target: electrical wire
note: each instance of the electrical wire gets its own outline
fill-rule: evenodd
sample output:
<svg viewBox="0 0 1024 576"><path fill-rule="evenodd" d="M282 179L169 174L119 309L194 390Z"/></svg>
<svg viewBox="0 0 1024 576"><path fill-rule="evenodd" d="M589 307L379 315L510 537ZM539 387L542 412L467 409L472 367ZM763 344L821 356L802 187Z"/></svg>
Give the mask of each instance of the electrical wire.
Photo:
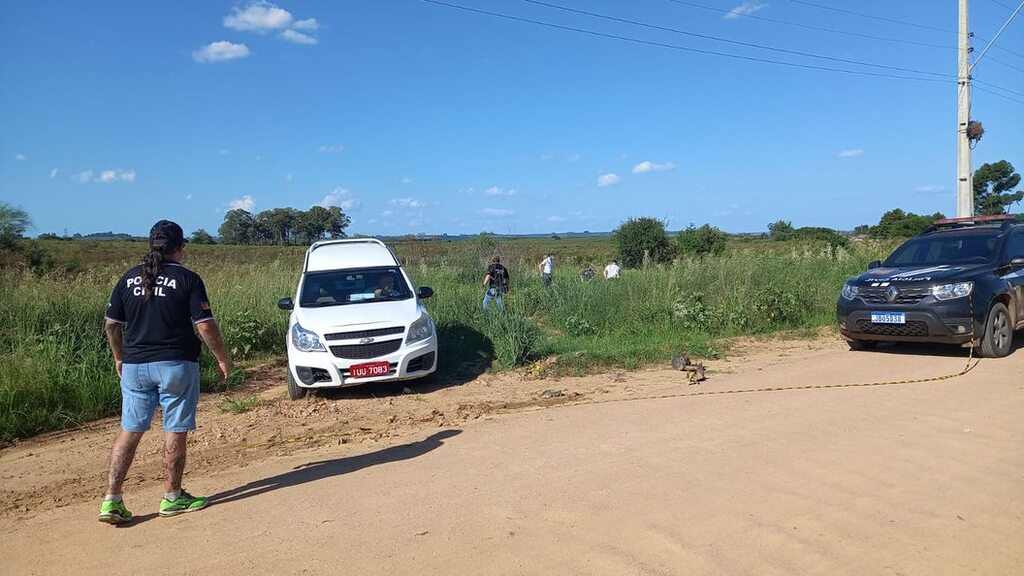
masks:
<svg viewBox="0 0 1024 576"><path fill-rule="evenodd" d="M508 20L532 24L545 27L639 44L695 53L796 68L842 73L853 75L906 80L946 84L948 80L854 70L851 70L776 60L701 49L594 31L495 12L450 3L439 0L422 0L423 2L435 5Z"/></svg>
<svg viewBox="0 0 1024 576"><path fill-rule="evenodd" d="M1020 92L1002 87L991 83L975 79L970 80L976 84L980 84L995 89L1003 91L1020 96L1024 97L1024 92Z"/></svg>
<svg viewBox="0 0 1024 576"><path fill-rule="evenodd" d="M719 13L734 14L739 17L749 18L772 23L823 32L882 41L911 45L952 50L958 49L953 45L928 43L895 38L864 34L816 26L746 13L736 13L731 10L707 6L684 0L666 0L672 3Z"/></svg>
<svg viewBox="0 0 1024 576"><path fill-rule="evenodd" d="M985 49L982 52L975 60L975 65L982 59L1005 29L1021 10L1024 6L1024 1L1022 1L1013 12L1006 21L999 29L993 38L989 42Z"/></svg>
<svg viewBox="0 0 1024 576"><path fill-rule="evenodd" d="M860 17L877 20L909 26L942 32L953 33L953 30L937 27L911 22L883 17L846 10L829 6L820 5L804 0L788 0L791 2L824 10L828 10Z"/></svg>
<svg viewBox="0 0 1024 576"><path fill-rule="evenodd" d="M792 55L829 61L895 71L949 78L956 78L952 75L925 71L895 66L884 65L805 52L740 41L687 31L598 13L567 7L538 0L521 0L524 2L576 14L617 22L709 40Z"/></svg>
<svg viewBox="0 0 1024 576"><path fill-rule="evenodd" d="M1004 95L994 91L979 86L975 86L972 88L1004 99L1018 103L1024 105L1024 100L1020 100L1009 96Z"/></svg>

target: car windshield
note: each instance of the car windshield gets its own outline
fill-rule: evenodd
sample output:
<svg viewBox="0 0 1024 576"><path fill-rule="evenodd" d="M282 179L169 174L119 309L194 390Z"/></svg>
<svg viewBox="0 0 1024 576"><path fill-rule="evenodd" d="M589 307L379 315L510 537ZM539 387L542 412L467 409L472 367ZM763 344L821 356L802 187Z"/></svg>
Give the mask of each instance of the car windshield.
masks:
<svg viewBox="0 0 1024 576"><path fill-rule="evenodd" d="M957 233L940 233L913 238L902 245L882 264L886 267L905 267L953 264L979 264L991 262L994 258L1000 232L994 230Z"/></svg>
<svg viewBox="0 0 1024 576"><path fill-rule="evenodd" d="M349 270L341 270L306 273L300 299L300 307L319 307L396 300L404 300L412 298L413 294L399 268L394 267Z"/></svg>

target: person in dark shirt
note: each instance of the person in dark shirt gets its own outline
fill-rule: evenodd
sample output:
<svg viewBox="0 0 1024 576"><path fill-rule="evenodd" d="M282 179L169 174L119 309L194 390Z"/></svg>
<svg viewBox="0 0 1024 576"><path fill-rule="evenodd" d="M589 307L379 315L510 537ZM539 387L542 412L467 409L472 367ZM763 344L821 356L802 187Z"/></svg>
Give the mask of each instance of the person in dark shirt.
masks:
<svg viewBox="0 0 1024 576"><path fill-rule="evenodd" d="M208 502L206 498L193 496L181 488L181 482L185 464L187 433L196 428L195 419L199 393L199 359L201 343L196 331L216 357L220 375L227 379L231 365L201 277L180 264L186 242L180 225L163 219L151 228L149 239L149 251L142 263L125 273L114 287L105 315L105 330L121 383L122 397L121 430L116 437L111 455L106 496L101 506L99 520L111 524L127 522L133 518L122 500L122 485L143 434L148 430L158 404L162 407L165 435L163 456L166 473L165 494L159 505L160 516L171 516L204 508Z"/></svg>
<svg viewBox="0 0 1024 576"><path fill-rule="evenodd" d="M485 293L482 304L483 310L487 310L492 299L495 300L498 310L504 312L503 296L508 292L510 285L510 276L508 271L500 262L500 257L494 256L492 261L486 272L483 284L485 289Z"/></svg>

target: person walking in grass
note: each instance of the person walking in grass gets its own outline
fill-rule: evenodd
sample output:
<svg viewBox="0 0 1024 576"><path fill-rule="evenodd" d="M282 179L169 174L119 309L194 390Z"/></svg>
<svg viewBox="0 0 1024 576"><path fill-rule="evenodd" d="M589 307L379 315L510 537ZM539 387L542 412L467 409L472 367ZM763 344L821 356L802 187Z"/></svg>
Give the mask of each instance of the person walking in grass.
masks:
<svg viewBox="0 0 1024 576"><path fill-rule="evenodd" d="M508 271L500 262L500 257L494 256L492 261L486 272L483 284L485 291L482 306L484 311L488 310L491 300L494 300L499 311L504 312L503 296L507 293L510 287L510 276Z"/></svg>
<svg viewBox="0 0 1024 576"><path fill-rule="evenodd" d="M616 260L612 260L604 269L604 275L605 279L616 279L620 277L621 269Z"/></svg>
<svg viewBox="0 0 1024 576"><path fill-rule="evenodd" d="M543 287L548 288L551 286L554 266L554 254L549 252L543 260L538 265L538 269L540 270Z"/></svg>
<svg viewBox="0 0 1024 576"><path fill-rule="evenodd" d="M164 498L159 503L159 516L170 516L202 509L208 504L207 498L192 496L181 485L186 459L187 433L194 429L199 392L199 357L201 345L193 326L216 358L219 374L227 380L231 365L201 277L180 264L186 242L180 225L163 219L152 227L149 237L149 252L140 264L127 271L115 285L105 313L105 330L121 385L122 399L121 429L116 436L111 454L106 495L100 509L99 520L112 525L127 522L133 519L122 498L122 486L140 441L148 429L158 404L162 407L164 435L163 459L166 477Z"/></svg>

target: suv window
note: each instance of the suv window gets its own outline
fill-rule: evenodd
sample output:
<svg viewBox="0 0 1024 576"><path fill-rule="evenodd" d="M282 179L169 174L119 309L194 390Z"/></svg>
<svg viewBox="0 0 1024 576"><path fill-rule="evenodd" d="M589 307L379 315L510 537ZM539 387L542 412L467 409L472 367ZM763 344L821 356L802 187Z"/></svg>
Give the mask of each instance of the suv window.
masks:
<svg viewBox="0 0 1024 576"><path fill-rule="evenodd" d="M964 264L987 263L993 260L999 237L999 232L995 230L989 232L953 233L941 233L913 238L902 245L882 264L887 267L903 267L950 264Z"/></svg>
<svg viewBox="0 0 1024 576"><path fill-rule="evenodd" d="M1024 257L1024 230L1018 230L1009 238L1006 250L1007 261L1014 258Z"/></svg>
<svg viewBox="0 0 1024 576"><path fill-rule="evenodd" d="M413 294L398 267L385 267L356 270L341 270L307 273L304 280L299 305L303 307L318 307L395 300L404 300L412 298Z"/></svg>

